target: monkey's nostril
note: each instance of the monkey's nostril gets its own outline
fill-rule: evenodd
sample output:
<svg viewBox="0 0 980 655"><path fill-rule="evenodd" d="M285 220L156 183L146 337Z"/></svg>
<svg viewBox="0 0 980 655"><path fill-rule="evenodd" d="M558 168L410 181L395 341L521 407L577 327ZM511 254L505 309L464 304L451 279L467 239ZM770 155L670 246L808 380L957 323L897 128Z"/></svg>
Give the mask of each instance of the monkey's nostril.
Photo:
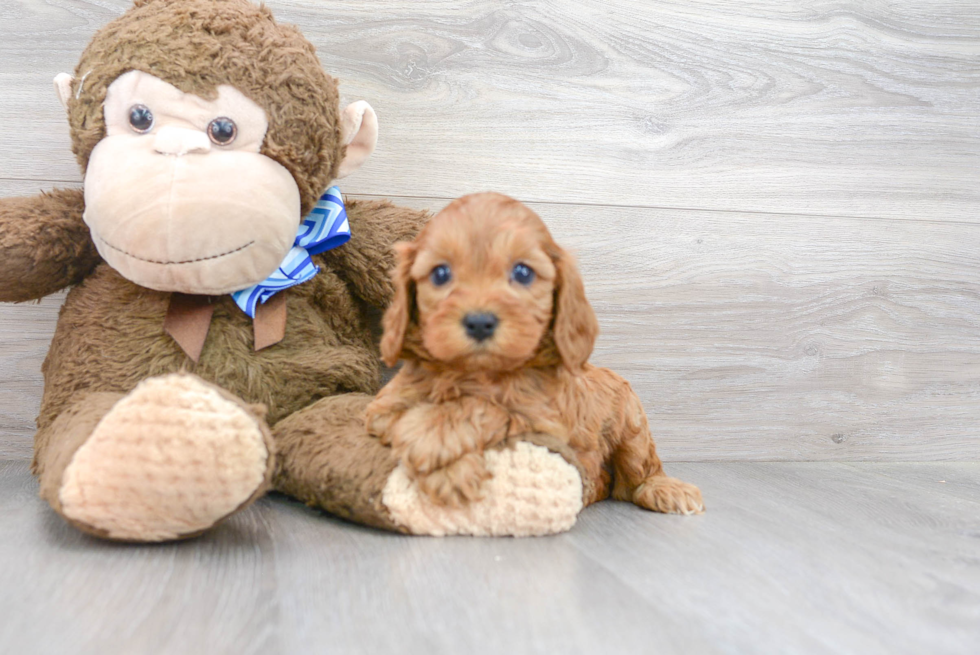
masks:
<svg viewBox="0 0 980 655"><path fill-rule="evenodd" d="M211 150L211 141L205 133L195 130L168 126L164 126L157 132L153 143L154 149L157 153L165 155L180 156L190 153L205 153Z"/></svg>
<svg viewBox="0 0 980 655"><path fill-rule="evenodd" d="M486 312L469 313L464 316L462 323L468 336L477 341L484 341L492 336L499 322L498 318L495 314Z"/></svg>

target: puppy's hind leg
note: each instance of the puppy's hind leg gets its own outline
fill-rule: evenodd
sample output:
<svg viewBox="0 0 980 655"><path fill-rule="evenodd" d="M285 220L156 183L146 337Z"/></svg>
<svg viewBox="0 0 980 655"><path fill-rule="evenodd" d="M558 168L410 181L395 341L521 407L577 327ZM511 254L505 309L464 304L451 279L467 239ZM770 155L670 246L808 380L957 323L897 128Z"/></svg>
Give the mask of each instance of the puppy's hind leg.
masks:
<svg viewBox="0 0 980 655"><path fill-rule="evenodd" d="M696 486L668 476L664 473L641 402L628 384L624 383L619 412L614 421L613 453L614 477L613 497L620 500L627 500L652 511L690 515L704 512L704 505L700 491Z"/></svg>

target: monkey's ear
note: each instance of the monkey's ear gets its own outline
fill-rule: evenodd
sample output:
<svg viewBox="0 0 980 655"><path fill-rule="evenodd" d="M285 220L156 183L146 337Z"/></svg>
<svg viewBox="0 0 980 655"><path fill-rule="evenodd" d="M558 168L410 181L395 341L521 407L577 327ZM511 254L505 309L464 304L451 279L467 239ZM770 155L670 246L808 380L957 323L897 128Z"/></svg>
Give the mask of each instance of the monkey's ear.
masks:
<svg viewBox="0 0 980 655"><path fill-rule="evenodd" d="M347 106L343 111L341 117L341 143L346 146L346 153L340 164L337 175L337 179L343 178L358 169L374 151L378 137L378 123L375 111L366 101L357 101Z"/></svg>
<svg viewBox="0 0 980 655"><path fill-rule="evenodd" d="M61 104L67 110L69 100L72 92L71 88L74 80L73 76L67 73L59 73L53 80L55 90Z"/></svg>

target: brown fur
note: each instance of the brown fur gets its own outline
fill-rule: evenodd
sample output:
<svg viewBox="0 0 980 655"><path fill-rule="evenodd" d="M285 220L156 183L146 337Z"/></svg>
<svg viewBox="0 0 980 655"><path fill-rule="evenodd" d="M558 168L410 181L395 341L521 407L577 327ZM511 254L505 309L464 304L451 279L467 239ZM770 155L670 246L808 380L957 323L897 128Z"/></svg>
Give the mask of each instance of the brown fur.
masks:
<svg viewBox="0 0 980 655"><path fill-rule="evenodd" d="M382 250L384 243L411 236L425 218L417 212L396 208L384 202L348 202L348 215L355 238L338 251L314 257L323 270L308 282L281 292L287 298L288 320L285 338L275 346L254 353L252 321L227 296L219 297L200 362L194 364L162 327L171 294L149 290L127 281L105 264L100 264L90 276L68 294L44 365L45 391L37 423L42 431L82 392L128 393L144 378L179 371L189 371L232 392L246 402L266 404L270 425L325 396L349 392L374 393L380 385L380 364L370 322L389 285L383 272L386 260L375 261L376 271L363 266L373 250ZM35 466L40 466L46 442L37 442ZM350 269L343 266L348 260L354 260ZM362 293L379 302L363 299Z"/></svg>
<svg viewBox="0 0 980 655"><path fill-rule="evenodd" d="M95 268L100 259L82 217L84 206L82 189L54 190L32 198L7 198L0 207L0 281L0 302L20 302L40 298L79 282Z"/></svg>
<svg viewBox="0 0 980 655"><path fill-rule="evenodd" d="M462 197L433 218L413 243L398 246L399 262L395 273L396 295L385 316L382 352L389 364L400 358L407 363L365 412L368 430L390 445L424 492L437 502L455 507L478 498L488 473L483 464L483 451L526 433L547 433L569 445L584 467L588 504L609 494L656 511L690 513L704 510L698 489L664 474L640 401L627 382L612 371L587 364L599 328L573 261L553 240L539 217L525 206L503 195L488 193ZM493 312L500 320L492 338L480 343L466 335L461 321L468 312ZM525 287L509 278L513 266L522 261L537 272L537 280ZM438 287L427 277L440 263L450 265L453 281Z"/></svg>
<svg viewBox="0 0 980 655"><path fill-rule="evenodd" d="M323 399L281 421L274 429L279 456L279 466L275 479L276 488L314 507L319 507L339 516L372 526L398 531L406 531L393 521L382 501L382 493L389 476L398 463L390 448L383 446L378 439L367 436L363 427L363 410L374 397L366 394L346 394Z"/></svg>
<svg viewBox="0 0 980 655"><path fill-rule="evenodd" d="M154 75L183 91L210 100L216 97L216 88L224 83L235 87L265 110L270 124L261 152L290 171L300 190L304 215L335 176L345 148L340 143L337 82L321 67L313 47L295 27L276 23L270 11L245 0L138 0L133 8L96 33L77 65L68 108L73 150L84 171L93 148L105 135L103 104L109 84L128 70L139 70Z"/></svg>
<svg viewBox="0 0 980 655"><path fill-rule="evenodd" d="M284 340L255 353L252 322L227 296L219 297L201 359L196 365L162 329L170 295L134 285L99 259L83 220L84 198L81 190L67 190L30 198L0 199L0 301L30 301L74 284L61 311L52 345L43 366L45 385L35 442L34 471L41 476L45 496L58 509L49 486L60 481L60 472L108 407L94 401L128 393L144 378L180 371L190 372L226 391L245 405L265 404L269 426L325 397L348 393L373 394L380 384L377 320L393 294L388 272L393 265L392 243L414 237L428 215L382 202L347 201L352 240L342 247L313 257L322 271L310 281L282 292L289 310ZM270 125L261 151L287 168L300 189L304 213L328 185L342 156L336 81L322 71L312 46L295 28L275 24L268 11L245 0L143 0L96 35L80 60L68 108L74 150L84 170L92 149L105 134L102 105L108 85L124 71L144 70L185 91L208 98L221 83L233 85L266 109ZM286 459L295 469L281 466L278 481L287 492L328 504L329 493L313 496L312 488L322 490L320 463L298 458ZM366 453L374 447L361 432Z"/></svg>

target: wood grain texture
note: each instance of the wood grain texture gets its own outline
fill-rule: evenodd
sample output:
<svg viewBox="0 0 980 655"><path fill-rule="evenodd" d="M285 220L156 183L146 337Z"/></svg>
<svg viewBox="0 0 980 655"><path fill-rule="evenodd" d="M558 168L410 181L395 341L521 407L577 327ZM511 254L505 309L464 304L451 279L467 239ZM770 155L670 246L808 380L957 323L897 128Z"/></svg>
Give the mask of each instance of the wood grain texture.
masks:
<svg viewBox="0 0 980 655"><path fill-rule="evenodd" d="M953 223L809 217L544 204L531 204L550 226L557 240L575 252L602 330L592 362L617 370L632 383L646 406L660 451L669 460L980 460L980 261L980 226ZM444 201L396 198L400 204L438 210Z"/></svg>
<svg viewBox="0 0 980 655"><path fill-rule="evenodd" d="M458 193L491 187L533 201L562 241L577 250L604 330L594 361L618 370L634 384L650 413L662 453L668 460L980 460L980 357L976 226L980 195L980 68L980 12L966 2L868 4L811 0L801 3L646 2L414 3L346 1L327 12L321 2L271 2L279 18L302 26L349 99L367 97L379 111L383 126L380 148L365 170L345 181L344 192L399 196L400 203L437 208ZM54 73L71 68L93 31L129 6L129 0L8 0L0 10L0 194L11 195L78 181L62 112L49 85ZM55 298L38 305L0 308L0 454L26 458L41 385L39 368L60 300Z"/></svg>
<svg viewBox="0 0 980 655"><path fill-rule="evenodd" d="M414 538L387 534L347 524L280 497L269 497L200 539L155 547L109 544L82 535L65 524L38 499L25 462L0 462L0 643L11 653L324 653L595 653L599 652L714 653L741 652L974 655L980 642L980 563L977 559L979 499L961 496L980 476L980 464L690 464L673 466L670 471L702 486L709 511L699 518L656 515L623 503L605 502L587 509L571 532L554 537L531 539ZM882 465L902 473L903 481L882 474Z"/></svg>
<svg viewBox="0 0 980 655"><path fill-rule="evenodd" d="M3 305L0 309L0 459L7 458L31 459L36 416L39 410L43 384L40 368L49 347L54 331L58 311L63 301L63 295L59 294L45 299L37 304Z"/></svg>
<svg viewBox="0 0 980 655"><path fill-rule="evenodd" d="M330 6L311 0L269 2L281 20L298 24L315 44L326 68L343 81L342 91L349 99L364 98L376 105L383 129L380 147L368 170L348 182L347 192L447 197L491 187L529 200L792 213L976 221L980 159L980 66L980 5L961 1L866 3L849 0L722 2L595 0L501 3L490 0L388 2L382 12L374 1L350 0ZM6 0L0 16L0 152L0 178L78 180L78 172L68 149L63 117L49 85L54 73L70 69L93 31L129 6L128 0L81 1Z"/></svg>
<svg viewBox="0 0 980 655"><path fill-rule="evenodd" d="M599 506L570 537L583 552L604 562L606 570L641 595L653 608L650 613L679 619L704 610L711 620L703 626L702 637L725 645L730 653L968 653L980 648L980 577L977 522L980 495L967 500L951 490L965 490L970 485L938 482L945 465L893 465L912 479L897 480L880 474L878 465L766 464L721 464L675 467L704 489L711 528L679 524L690 540L643 529L628 505ZM977 480L977 464L946 466L960 476Z"/></svg>
<svg viewBox="0 0 980 655"><path fill-rule="evenodd" d="M62 298L0 308L0 639L3 652L250 653L363 652L960 653L980 653L980 463L910 464L901 460L980 460L980 116L980 5L959 1L866 3L855 0L650 1L554 0L536 2L450 1L269 1L279 18L304 29L348 100L370 100L381 118L381 142L367 168L343 182L343 190L436 209L461 193L493 188L532 202L562 243L576 251L603 329L593 361L620 371L641 394L670 473L701 485L709 510L699 518L665 517L611 501L588 509L568 535L530 540L430 539L388 535L344 523L278 496L267 498L200 539L161 547L99 543L70 528L41 502L26 466L41 389L40 367ZM72 69L92 33L128 7L130 0L3 0L0 4L0 197L80 181L51 78ZM889 460L877 463L675 463L679 460Z"/></svg>
<svg viewBox="0 0 980 655"><path fill-rule="evenodd" d="M804 217L694 211L531 204L552 228L556 239L577 254L591 302L599 315L602 331L592 362L617 370L633 384L647 409L661 455L669 461L742 460L805 460L869 461L980 460L980 250L980 224ZM40 304L0 307L0 372L12 371L0 384L1 444L6 453L27 457L32 424L41 390L40 363L53 330L60 298L50 298ZM394 198L399 204L438 211L446 202L439 199Z"/></svg>
<svg viewBox="0 0 980 655"><path fill-rule="evenodd" d="M39 410L43 384L41 366L54 333L58 311L63 301L64 294L56 294L37 303L0 304L0 459L8 458L29 460L32 454L35 419ZM0 180L0 197L32 195L49 188L50 184L31 181L18 181Z"/></svg>

